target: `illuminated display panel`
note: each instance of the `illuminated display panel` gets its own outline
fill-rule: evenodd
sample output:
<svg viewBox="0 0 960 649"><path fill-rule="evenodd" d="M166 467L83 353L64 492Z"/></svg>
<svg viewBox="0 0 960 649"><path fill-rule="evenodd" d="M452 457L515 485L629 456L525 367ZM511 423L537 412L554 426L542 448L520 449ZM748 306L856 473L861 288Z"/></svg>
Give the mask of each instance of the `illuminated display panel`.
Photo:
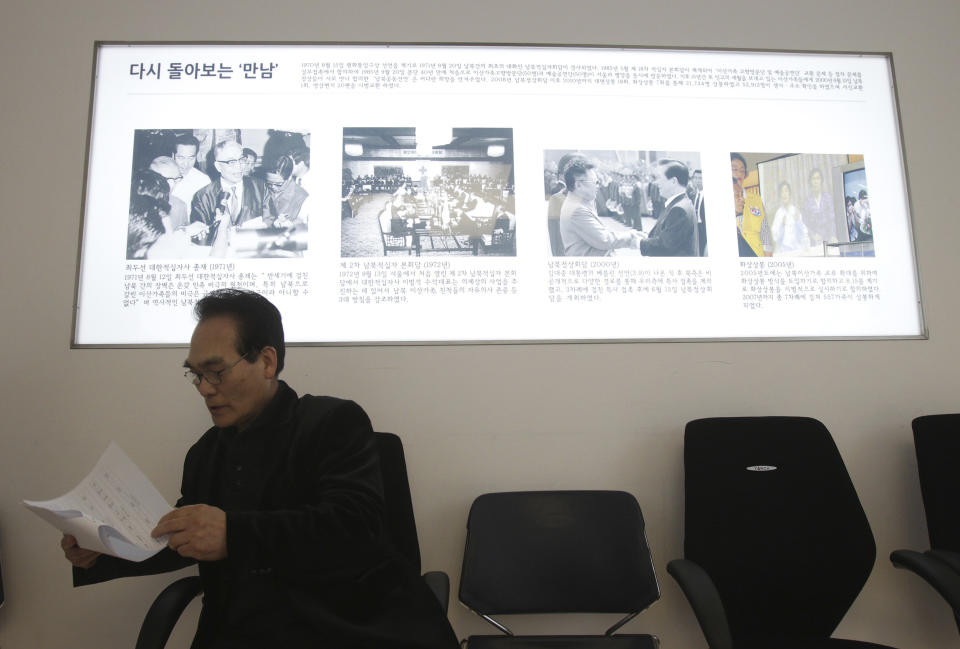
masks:
<svg viewBox="0 0 960 649"><path fill-rule="evenodd" d="M192 304L209 290L236 285L262 292L281 308L289 342L322 344L923 337L923 325L891 61L889 55L528 46L181 44L99 44L96 50L74 345L185 345L193 328Z"/></svg>

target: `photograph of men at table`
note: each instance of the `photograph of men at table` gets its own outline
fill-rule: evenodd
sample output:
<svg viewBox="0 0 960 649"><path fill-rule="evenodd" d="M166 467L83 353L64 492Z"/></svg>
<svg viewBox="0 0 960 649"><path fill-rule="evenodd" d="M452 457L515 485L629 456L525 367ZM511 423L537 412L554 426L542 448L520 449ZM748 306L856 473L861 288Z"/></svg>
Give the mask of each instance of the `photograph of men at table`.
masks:
<svg viewBox="0 0 960 649"><path fill-rule="evenodd" d="M706 215L699 153L693 152L588 150L584 151L548 150L544 152L544 186L548 231L552 256L707 256Z"/></svg>
<svg viewBox="0 0 960 649"><path fill-rule="evenodd" d="M127 259L165 260L210 257L256 258L275 257L301 257L307 246L307 232L312 204L297 169L309 169L309 133L258 129L198 129L172 130L135 130L133 164L128 221Z"/></svg>
<svg viewBox="0 0 960 649"><path fill-rule="evenodd" d="M516 216L514 191L513 132L511 128L443 128L419 126L388 128L344 128L343 135L341 257L375 257L398 255L516 256Z"/></svg>

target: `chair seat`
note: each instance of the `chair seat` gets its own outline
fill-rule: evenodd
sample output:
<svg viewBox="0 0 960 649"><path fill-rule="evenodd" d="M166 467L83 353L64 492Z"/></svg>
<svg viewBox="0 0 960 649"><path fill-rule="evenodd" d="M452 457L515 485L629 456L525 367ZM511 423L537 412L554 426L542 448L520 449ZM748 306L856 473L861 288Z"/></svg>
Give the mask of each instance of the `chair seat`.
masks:
<svg viewBox="0 0 960 649"><path fill-rule="evenodd" d="M469 637L467 645L467 649L550 649L554 648L571 649L657 649L659 642L655 636L635 634L619 634L611 636L531 636L478 635Z"/></svg>
<svg viewBox="0 0 960 649"><path fill-rule="evenodd" d="M894 649L888 646L867 642L834 638L796 638L768 637L764 636L744 641L734 641L733 649L862 649Z"/></svg>

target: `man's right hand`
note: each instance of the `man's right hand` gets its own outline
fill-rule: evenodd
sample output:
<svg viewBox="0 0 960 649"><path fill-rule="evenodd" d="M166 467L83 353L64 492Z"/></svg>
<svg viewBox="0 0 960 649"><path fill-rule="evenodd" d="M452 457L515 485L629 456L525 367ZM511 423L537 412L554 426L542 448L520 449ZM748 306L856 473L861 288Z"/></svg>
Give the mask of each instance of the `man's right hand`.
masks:
<svg viewBox="0 0 960 649"><path fill-rule="evenodd" d="M194 221L185 227L184 230L189 238L197 238L208 233L209 227L201 221Z"/></svg>
<svg viewBox="0 0 960 649"><path fill-rule="evenodd" d="M96 551L83 549L79 547L76 538L71 535L64 534L61 540L61 547L64 551L64 555L73 566L84 569L92 567L101 553Z"/></svg>

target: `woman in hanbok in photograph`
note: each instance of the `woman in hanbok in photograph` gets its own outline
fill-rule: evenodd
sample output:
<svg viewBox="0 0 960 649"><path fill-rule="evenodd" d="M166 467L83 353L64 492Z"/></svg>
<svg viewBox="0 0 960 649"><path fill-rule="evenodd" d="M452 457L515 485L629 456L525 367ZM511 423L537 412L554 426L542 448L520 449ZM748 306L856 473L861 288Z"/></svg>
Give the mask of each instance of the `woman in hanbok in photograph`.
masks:
<svg viewBox="0 0 960 649"><path fill-rule="evenodd" d="M814 168L809 174L808 178L809 190L803 205L803 218L808 230L809 237L812 245L817 246L824 242L833 243L838 240L836 219L833 198L830 192L824 186L823 176L819 168Z"/></svg>
<svg viewBox="0 0 960 649"><path fill-rule="evenodd" d="M804 222L799 209L792 203L792 190L790 184L785 181L780 183L778 190L779 204L772 223L771 232L773 240L773 256L792 256L806 254L811 245L808 230Z"/></svg>

